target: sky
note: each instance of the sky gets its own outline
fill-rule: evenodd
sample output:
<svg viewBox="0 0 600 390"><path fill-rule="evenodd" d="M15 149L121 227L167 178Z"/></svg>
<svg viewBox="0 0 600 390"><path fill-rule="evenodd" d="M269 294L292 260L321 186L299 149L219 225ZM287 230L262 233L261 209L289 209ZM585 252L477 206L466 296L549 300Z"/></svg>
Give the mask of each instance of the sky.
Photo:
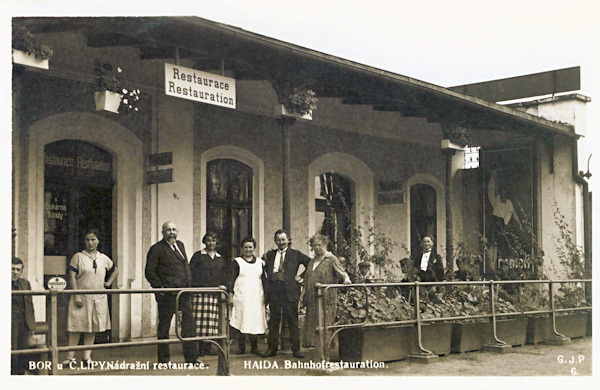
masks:
<svg viewBox="0 0 600 390"><path fill-rule="evenodd" d="M581 65L581 93L592 98L587 108L587 132L579 144L581 160L593 153L590 188L600 193L600 154L592 147L600 143L600 2L596 0L481 0L477 1L457 0L448 1L438 0L364 0L245 0L146 1L82 0L78 1L56 0L24 0L18 1L0 0L0 37L10 37L10 16L17 16L192 15L242 28L246 30L445 87L541 72ZM2 77L0 101L6 130L0 130L0 165L10 168L10 123L5 121L10 115L10 77ZM10 75L10 39L1 39L1 74ZM10 169L1 169L2 194L10 194ZM11 227L2 225L1 235L7 234ZM600 201L596 200L594 214L598 217Z"/></svg>

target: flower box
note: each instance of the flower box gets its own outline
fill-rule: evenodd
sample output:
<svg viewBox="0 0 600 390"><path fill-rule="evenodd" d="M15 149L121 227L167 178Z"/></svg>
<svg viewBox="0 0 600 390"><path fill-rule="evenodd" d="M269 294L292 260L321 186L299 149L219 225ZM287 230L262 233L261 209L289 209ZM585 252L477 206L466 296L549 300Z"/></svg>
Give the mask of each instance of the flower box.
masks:
<svg viewBox="0 0 600 390"><path fill-rule="evenodd" d="M49 69L49 60L45 59L37 58L32 54L25 53L24 51L13 49L13 53L12 57L14 63L32 67L43 69Z"/></svg>
<svg viewBox="0 0 600 390"><path fill-rule="evenodd" d="M588 332L588 323L591 313L571 313L573 314L557 315L555 320L557 332L569 338L580 338L585 337ZM532 317L528 318L527 337L527 344L536 344L545 342L547 338L554 336L552 329L551 317L547 316L542 317Z"/></svg>
<svg viewBox="0 0 600 390"><path fill-rule="evenodd" d="M351 362L358 362L370 360L377 361L393 361L406 359L407 356L413 352L414 327L410 326L403 326L401 327L365 328L354 328L342 330L339 334L339 356L340 360Z"/></svg>
<svg viewBox="0 0 600 390"><path fill-rule="evenodd" d="M118 113L119 108L122 98L121 94L109 91L95 91L94 96L96 107L96 111L104 110L109 112Z"/></svg>
<svg viewBox="0 0 600 390"><path fill-rule="evenodd" d="M446 149L461 150L461 151L466 149L460 145L453 142L449 139L442 139L441 144L441 149Z"/></svg>
<svg viewBox="0 0 600 390"><path fill-rule="evenodd" d="M448 355L451 353L452 325L451 323L437 323L433 324L422 325L422 344L425 349L430 351L437 355ZM420 352L417 341L416 326L414 329L414 339L413 353L417 353Z"/></svg>
<svg viewBox="0 0 600 390"><path fill-rule="evenodd" d="M312 110L311 110L306 114L302 115L293 111L289 111L286 107L285 105L281 104L281 110L280 115L284 117L289 117L301 120L312 120Z"/></svg>
<svg viewBox="0 0 600 390"><path fill-rule="evenodd" d="M378 361L391 361L407 359L408 355L415 354L420 352L417 341L417 326L401 326L399 327L345 329L339 333L339 358L344 361L357 362L369 360ZM448 355L451 350L451 344L452 324L448 323L422 325L422 343L423 347L437 355Z"/></svg>
<svg viewBox="0 0 600 390"><path fill-rule="evenodd" d="M492 334L492 324L489 322L475 322L471 323L452 323L452 344L451 349L453 353L461 353L481 350L483 346L490 344L494 342ZM528 321L527 317L515 319L499 320L496 323L496 334L498 339L511 346L524 345L526 342Z"/></svg>

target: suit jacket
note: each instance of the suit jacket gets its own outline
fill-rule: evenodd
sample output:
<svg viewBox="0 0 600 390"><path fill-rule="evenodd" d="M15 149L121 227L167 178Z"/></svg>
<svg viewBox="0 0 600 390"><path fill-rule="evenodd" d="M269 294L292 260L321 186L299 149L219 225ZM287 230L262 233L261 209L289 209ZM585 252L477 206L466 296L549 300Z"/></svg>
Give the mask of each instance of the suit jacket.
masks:
<svg viewBox="0 0 600 390"><path fill-rule="evenodd" d="M35 328L35 318L33 305L32 300L32 295L20 295L23 299L24 305L24 311L26 323L30 331L33 331ZM31 286L29 281L20 277L17 281L20 290L31 290Z"/></svg>
<svg viewBox="0 0 600 390"><path fill-rule="evenodd" d="M288 246L284 260L283 268L284 272L284 281L289 301L293 302L297 302L299 298L300 290L299 286L295 279L296 274L301 263L307 268L310 261L310 258L301 252L293 249ZM270 284L273 274L273 269L277 250L269 250L263 257L266 263L266 280L267 280L265 292L266 302L268 303L270 299Z"/></svg>
<svg viewBox="0 0 600 390"><path fill-rule="evenodd" d="M442 260L440 256L436 253L432 251L428 263L427 270L422 272L421 267L421 260L423 253L419 251L414 258L414 265L417 270L417 274L422 282L431 282L442 281L444 277L444 269Z"/></svg>
<svg viewBox="0 0 600 390"><path fill-rule="evenodd" d="M181 241L176 241L178 247L184 258L183 260L178 257L168 243L163 239L151 247L148 253L145 271L145 276L153 288L165 288L188 287L192 287L192 275L190 270L184 245Z"/></svg>

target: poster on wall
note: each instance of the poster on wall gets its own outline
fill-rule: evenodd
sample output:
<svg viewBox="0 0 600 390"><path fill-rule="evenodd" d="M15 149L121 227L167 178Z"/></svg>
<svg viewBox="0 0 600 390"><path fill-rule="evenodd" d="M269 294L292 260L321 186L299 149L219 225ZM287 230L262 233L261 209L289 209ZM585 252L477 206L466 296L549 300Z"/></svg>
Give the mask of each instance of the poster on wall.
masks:
<svg viewBox="0 0 600 390"><path fill-rule="evenodd" d="M535 208L536 200L535 191L534 160L533 150L531 147L482 151L481 158L483 191L482 238L485 248L484 272L489 273L517 272L522 275L533 270L534 266L532 259L536 234Z"/></svg>

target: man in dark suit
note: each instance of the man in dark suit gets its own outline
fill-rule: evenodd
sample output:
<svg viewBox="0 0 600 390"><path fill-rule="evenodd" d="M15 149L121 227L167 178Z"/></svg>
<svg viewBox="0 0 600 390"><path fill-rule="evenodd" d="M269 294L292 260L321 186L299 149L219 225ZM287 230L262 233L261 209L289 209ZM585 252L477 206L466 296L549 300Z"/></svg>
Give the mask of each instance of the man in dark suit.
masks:
<svg viewBox="0 0 600 390"><path fill-rule="evenodd" d="M146 278L154 289L192 287L192 277L183 243L177 240L177 228L174 222L165 222L162 227L163 240L153 245L148 252L145 273ZM155 297L158 304L158 328L157 333L158 339L168 339L170 326L172 318L175 313L175 307L176 293L166 293L156 292ZM190 294L182 294L180 297L179 308L182 312L181 324L182 328L181 333L183 337L195 337L195 331ZM198 355L197 342L183 342L183 350L186 363L193 363L197 361ZM165 363L170 361L169 344L158 344L158 362Z"/></svg>
<svg viewBox="0 0 600 390"><path fill-rule="evenodd" d="M30 347L30 338L33 334L35 323L34 309L31 295L18 295L12 294L11 321L11 350L26 349ZM12 290L32 290L29 281L20 277L24 267L23 261L18 258L12 258L11 276L12 284ZM22 355L11 355L11 374L16 375L23 375L28 368L28 359Z"/></svg>
<svg viewBox="0 0 600 390"><path fill-rule="evenodd" d="M417 270L417 276L419 281L424 282L433 282L442 281L444 277L444 269L442 260L440 256L432 250L433 246L433 239L426 235L422 240L422 251L417 253L417 254L414 258L414 265Z"/></svg>
<svg viewBox="0 0 600 390"><path fill-rule="evenodd" d="M276 356L279 342L279 330L282 319L287 322L290 338L291 348L294 356L300 358L305 357L300 351L300 338L298 324L298 304L300 289L296 277L300 264L307 268L310 258L299 251L290 248L287 233L279 229L273 236L278 249L268 251L263 257L266 263L266 272L267 282L266 301L270 308L268 348L262 357Z"/></svg>

